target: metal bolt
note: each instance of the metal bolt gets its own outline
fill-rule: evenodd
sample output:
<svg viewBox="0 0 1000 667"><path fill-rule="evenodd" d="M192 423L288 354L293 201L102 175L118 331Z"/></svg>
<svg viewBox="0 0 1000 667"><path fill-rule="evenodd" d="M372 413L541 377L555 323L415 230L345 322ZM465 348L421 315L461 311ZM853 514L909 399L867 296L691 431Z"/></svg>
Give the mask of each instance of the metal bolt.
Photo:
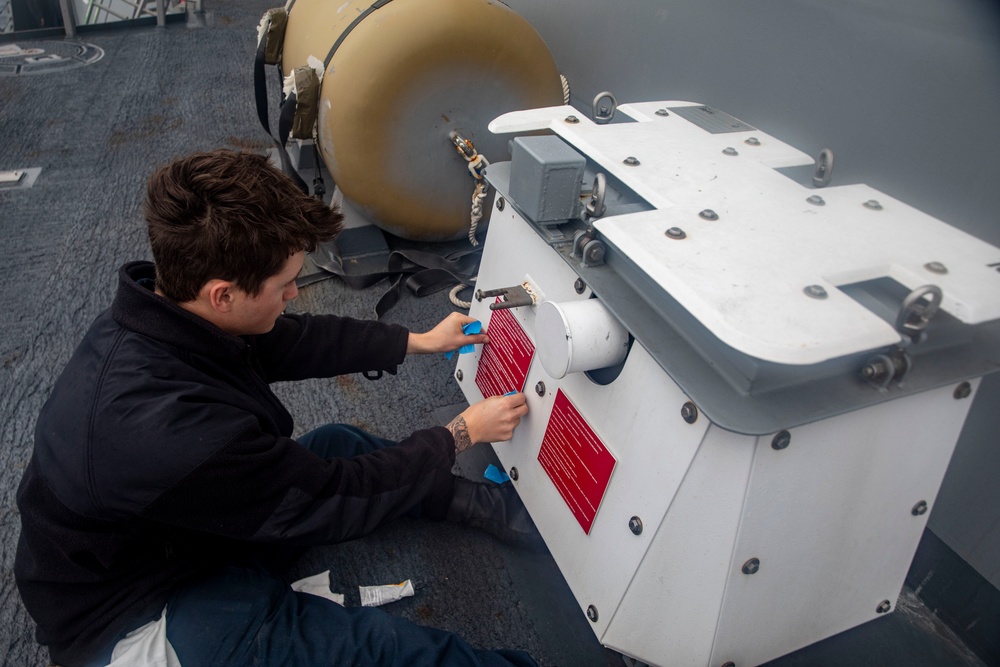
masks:
<svg viewBox="0 0 1000 667"><path fill-rule="evenodd" d="M540 397L545 395L546 389L545 385L543 381L538 381L535 386L535 391Z"/></svg>
<svg viewBox="0 0 1000 667"><path fill-rule="evenodd" d="M727 147L723 149L722 153L728 156L737 156L738 152L735 148L731 147Z"/></svg>
<svg viewBox="0 0 1000 667"><path fill-rule="evenodd" d="M700 212L699 215L703 219L711 221L715 221L719 219L718 214L714 210L710 209L705 209Z"/></svg>
<svg viewBox="0 0 1000 667"><path fill-rule="evenodd" d="M505 202L504 198L501 197L497 199L496 204L497 210L503 211L501 210L503 210L505 206Z"/></svg>
<svg viewBox="0 0 1000 667"><path fill-rule="evenodd" d="M818 285L810 285L803 289L804 293L809 296L816 299L825 299L829 296L826 291L822 286Z"/></svg>
<svg viewBox="0 0 1000 667"><path fill-rule="evenodd" d="M761 142L755 137L750 137L746 139L744 143L745 143L752 146L760 146Z"/></svg>
<svg viewBox="0 0 1000 667"><path fill-rule="evenodd" d="M593 242L588 244L589 248L586 249L586 260L593 263L599 263L604 259L605 253L605 246L599 242Z"/></svg>
<svg viewBox="0 0 1000 667"><path fill-rule="evenodd" d="M623 160L623 163L629 166L637 166L641 163L638 159L632 156L629 156Z"/></svg>
<svg viewBox="0 0 1000 667"><path fill-rule="evenodd" d="M751 558L744 563L742 567L742 572L747 575L752 575L759 571L760 566L760 562L758 558Z"/></svg>
<svg viewBox="0 0 1000 667"><path fill-rule="evenodd" d="M933 261L925 264L924 268L931 272L939 274L947 274L948 272L947 268L941 262Z"/></svg>
<svg viewBox="0 0 1000 667"><path fill-rule="evenodd" d="M817 195L813 195L808 197L806 201L812 204L817 206L821 206L825 205L825 200L821 196Z"/></svg>
<svg viewBox="0 0 1000 667"><path fill-rule="evenodd" d="M582 278L577 278L574 283L574 288L577 294L581 294L585 291L586 287L586 283L584 282Z"/></svg>
<svg viewBox="0 0 1000 667"><path fill-rule="evenodd" d="M518 480L519 475L518 470L516 467L512 467L509 472L509 476L511 480L516 481Z"/></svg>
<svg viewBox="0 0 1000 667"><path fill-rule="evenodd" d="M669 238L676 240L681 240L686 238L686 233L681 229L677 227L673 227L666 230L665 235Z"/></svg>
<svg viewBox="0 0 1000 667"><path fill-rule="evenodd" d="M876 200L869 200L865 202L864 201L863 206L871 210L882 210L882 205Z"/></svg>
<svg viewBox="0 0 1000 667"><path fill-rule="evenodd" d="M579 123L579 118L574 115L570 115L565 118L565 122L575 124L575 123Z"/></svg>
<svg viewBox="0 0 1000 667"><path fill-rule="evenodd" d="M786 430L782 430L773 437L771 445L773 450L782 450L788 447L790 443L790 433Z"/></svg>
<svg viewBox="0 0 1000 667"><path fill-rule="evenodd" d="M891 608L891 604L889 600L884 600L879 603L876 609L877 613L881 614L889 612Z"/></svg>
<svg viewBox="0 0 1000 667"><path fill-rule="evenodd" d="M698 410L694 403L689 401L684 404L681 409L681 415L685 422L692 424L698 419Z"/></svg>
<svg viewBox="0 0 1000 667"><path fill-rule="evenodd" d="M915 504L911 511L912 515L916 516L920 516L926 513L928 508L927 501L921 500Z"/></svg>
<svg viewBox="0 0 1000 667"><path fill-rule="evenodd" d="M955 399L959 400L964 399L971 395L971 386L969 382L963 382L956 387L953 395Z"/></svg>
<svg viewBox="0 0 1000 667"><path fill-rule="evenodd" d="M456 378L459 382L463 380L463 373L461 369L458 369L455 374Z"/></svg>
<svg viewBox="0 0 1000 667"><path fill-rule="evenodd" d="M597 622L598 618L598 611L594 605L588 605L586 612L587 618L592 622Z"/></svg>
<svg viewBox="0 0 1000 667"><path fill-rule="evenodd" d="M630 529L633 534L638 536L642 533L643 529L643 524L639 516L632 516L628 524Z"/></svg>
<svg viewBox="0 0 1000 667"><path fill-rule="evenodd" d="M668 110L664 108L660 108L655 111L655 114L659 116L663 116L664 117L669 116L669 114Z"/></svg>
<svg viewBox="0 0 1000 667"><path fill-rule="evenodd" d="M728 661L721 666L722 667L736 667L734 662L732 661Z"/></svg>

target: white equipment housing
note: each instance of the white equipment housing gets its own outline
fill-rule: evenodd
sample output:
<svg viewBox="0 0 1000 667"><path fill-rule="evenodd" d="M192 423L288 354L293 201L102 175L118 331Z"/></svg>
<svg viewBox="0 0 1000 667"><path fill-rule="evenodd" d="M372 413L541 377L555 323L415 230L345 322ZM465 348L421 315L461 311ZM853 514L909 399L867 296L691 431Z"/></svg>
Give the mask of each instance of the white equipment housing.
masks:
<svg viewBox="0 0 1000 667"><path fill-rule="evenodd" d="M568 106L508 113L492 122L493 133L533 135L515 139L512 162L491 165L486 176L497 191L471 313L489 329L491 344L459 357L456 376L469 402L515 389L526 392L530 411L509 442L494 446L580 606L602 644L650 665L748 666L762 663L892 611L981 377L997 368L1000 345L1000 250L862 184L814 190L775 169L815 164L813 158L722 112L690 102L654 102L617 106L627 122L593 123Z"/></svg>

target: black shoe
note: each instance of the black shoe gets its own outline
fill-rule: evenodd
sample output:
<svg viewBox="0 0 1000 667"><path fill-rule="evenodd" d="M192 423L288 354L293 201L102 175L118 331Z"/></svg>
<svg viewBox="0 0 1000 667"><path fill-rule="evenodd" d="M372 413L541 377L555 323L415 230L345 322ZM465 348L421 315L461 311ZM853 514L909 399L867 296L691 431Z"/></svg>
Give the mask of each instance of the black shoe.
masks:
<svg viewBox="0 0 1000 667"><path fill-rule="evenodd" d="M547 552L544 541L536 528L513 486L508 482L501 485L479 483L457 476L454 481L454 493L447 517L449 521L467 525L483 530L509 545L537 552Z"/></svg>

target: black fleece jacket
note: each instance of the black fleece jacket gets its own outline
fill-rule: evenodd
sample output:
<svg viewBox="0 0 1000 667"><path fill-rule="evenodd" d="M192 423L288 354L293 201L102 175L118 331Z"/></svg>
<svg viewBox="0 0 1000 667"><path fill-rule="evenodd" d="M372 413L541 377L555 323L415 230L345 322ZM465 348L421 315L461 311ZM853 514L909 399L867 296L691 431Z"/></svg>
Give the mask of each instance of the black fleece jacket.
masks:
<svg viewBox="0 0 1000 667"><path fill-rule="evenodd" d="M418 431L391 448L351 459L323 460L291 439L293 419L267 385L274 382L374 370L394 371L405 356L408 331L400 326L328 316L283 315L267 335L234 337L151 292L154 265L135 261L120 269L118 293L110 309L97 318L56 383L36 425L34 452L17 493L22 525L14 572L24 604L37 624L37 640L49 646L52 660L71 667L99 656L117 636L158 616L173 586L258 544L306 545L337 542L357 537L420 504L425 515L443 517L452 492L453 437L442 426Z"/></svg>

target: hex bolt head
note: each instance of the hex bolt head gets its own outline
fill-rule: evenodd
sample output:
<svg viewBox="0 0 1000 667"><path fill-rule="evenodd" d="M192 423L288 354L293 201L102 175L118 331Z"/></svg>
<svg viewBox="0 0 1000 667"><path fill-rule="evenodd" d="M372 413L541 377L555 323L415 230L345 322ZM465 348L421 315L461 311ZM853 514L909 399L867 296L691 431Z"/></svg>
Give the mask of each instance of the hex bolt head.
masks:
<svg viewBox="0 0 1000 667"><path fill-rule="evenodd" d="M699 212L699 216L705 220L714 221L718 220L719 218L718 214L714 210L710 209L706 209Z"/></svg>
<svg viewBox="0 0 1000 667"><path fill-rule="evenodd" d="M965 399L971 395L971 386L969 382L963 382L957 386L953 394L954 398L957 400Z"/></svg>
<svg viewBox="0 0 1000 667"><path fill-rule="evenodd" d="M759 571L760 566L760 562L758 558L750 558L743 564L742 568L742 572L747 575L752 575Z"/></svg>
<svg viewBox="0 0 1000 667"><path fill-rule="evenodd" d="M746 139L744 143L749 145L752 146L760 146L761 144L760 140L758 138L754 137L750 137Z"/></svg>
<svg viewBox="0 0 1000 667"><path fill-rule="evenodd" d="M940 262L934 261L925 264L924 268L929 271L938 274L947 274L948 270L945 265Z"/></svg>
<svg viewBox="0 0 1000 667"><path fill-rule="evenodd" d="M889 600L884 600L880 602L876 608L876 613L883 614L889 612L891 609L891 604Z"/></svg>
<svg viewBox="0 0 1000 667"><path fill-rule="evenodd" d="M817 195L812 195L805 200L809 203L818 206L824 206L826 202L821 196Z"/></svg>
<svg viewBox="0 0 1000 667"><path fill-rule="evenodd" d="M588 619L592 622L597 622L599 617L597 609L594 605L589 605L586 610L586 615Z"/></svg>
<svg viewBox="0 0 1000 667"><path fill-rule="evenodd" d="M724 155L731 156L737 156L738 152L735 148L731 147L725 147L722 152Z"/></svg>
<svg viewBox="0 0 1000 667"><path fill-rule="evenodd" d="M867 201L863 203L863 206L871 210L882 210L882 206L879 201L873 199Z"/></svg>
<svg viewBox="0 0 1000 667"><path fill-rule="evenodd" d="M790 443L790 433L786 430L782 430L773 437L771 444L772 449L780 451L786 449Z"/></svg>
<svg viewBox="0 0 1000 667"><path fill-rule="evenodd" d="M585 291L586 287L585 281L581 278L577 278L574 283L574 289L577 294L581 294Z"/></svg>
<svg viewBox="0 0 1000 667"><path fill-rule="evenodd" d="M914 505L911 512L913 516L920 516L926 513L928 508L927 501L921 500Z"/></svg>
<svg viewBox="0 0 1000 667"><path fill-rule="evenodd" d="M623 162L625 165L632 166L636 166L640 165L640 161L633 156L629 156L624 159Z"/></svg>
<svg viewBox="0 0 1000 667"><path fill-rule="evenodd" d="M822 286L818 285L809 285L804 288L803 291L806 295L816 299L825 299L829 296L826 291Z"/></svg>
<svg viewBox="0 0 1000 667"><path fill-rule="evenodd" d="M694 403L689 401L689 402L684 403L681 409L681 415L685 422L692 425L698 419L698 410Z"/></svg>
<svg viewBox="0 0 1000 667"><path fill-rule="evenodd" d="M535 386L535 392L540 396L544 396L546 391L546 387L543 381L538 381Z"/></svg>
<svg viewBox="0 0 1000 667"><path fill-rule="evenodd" d="M629 521L628 526L632 533L637 536L643 532L643 524L641 518L637 516L632 516Z"/></svg>
<svg viewBox="0 0 1000 667"><path fill-rule="evenodd" d="M463 379L463 373L461 369L457 369L455 375L456 378L460 383Z"/></svg>
<svg viewBox="0 0 1000 667"><path fill-rule="evenodd" d="M496 206L497 210L501 211L504 210L505 205L505 201L503 197L499 197L496 202Z"/></svg>
<svg viewBox="0 0 1000 667"><path fill-rule="evenodd" d="M660 108L655 111L656 115L664 117L669 116L669 111L665 108Z"/></svg>
<svg viewBox="0 0 1000 667"><path fill-rule="evenodd" d="M579 118L574 115L570 115L564 118L565 122L573 124L578 123L579 123Z"/></svg>
<svg viewBox="0 0 1000 667"><path fill-rule="evenodd" d="M668 238L676 240L681 240L686 238L686 234L681 228L677 227L672 227L665 231L665 234Z"/></svg>
<svg viewBox="0 0 1000 667"><path fill-rule="evenodd" d="M509 471L509 478L514 481L517 481L519 477L518 469L515 467L511 467Z"/></svg>

